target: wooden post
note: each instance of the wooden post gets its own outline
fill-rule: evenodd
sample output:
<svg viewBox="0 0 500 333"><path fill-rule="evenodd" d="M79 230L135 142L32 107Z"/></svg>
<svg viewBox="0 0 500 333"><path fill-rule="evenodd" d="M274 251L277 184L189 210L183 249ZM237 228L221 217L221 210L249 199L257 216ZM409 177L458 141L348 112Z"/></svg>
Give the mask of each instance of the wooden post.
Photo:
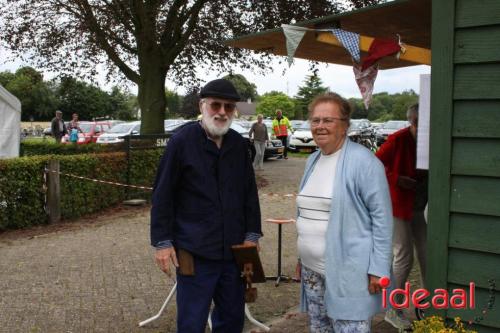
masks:
<svg viewBox="0 0 500 333"><path fill-rule="evenodd" d="M49 223L55 223L59 222L61 217L60 201L60 177L59 173L60 169L60 162L57 160L50 160L48 166L47 183L47 203L49 218Z"/></svg>

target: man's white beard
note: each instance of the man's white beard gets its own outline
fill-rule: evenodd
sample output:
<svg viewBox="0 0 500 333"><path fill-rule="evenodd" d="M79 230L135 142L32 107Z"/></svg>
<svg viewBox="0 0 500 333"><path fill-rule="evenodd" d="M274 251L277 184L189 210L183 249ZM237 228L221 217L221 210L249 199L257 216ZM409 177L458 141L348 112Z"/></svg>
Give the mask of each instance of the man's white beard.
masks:
<svg viewBox="0 0 500 333"><path fill-rule="evenodd" d="M203 110L202 117L202 121L209 135L215 137L220 137L226 134L229 129L232 122L233 117L231 116L227 116L226 118L227 120L223 127L218 126L214 123L216 118L220 118L220 116L216 114L212 116L210 116L208 111Z"/></svg>

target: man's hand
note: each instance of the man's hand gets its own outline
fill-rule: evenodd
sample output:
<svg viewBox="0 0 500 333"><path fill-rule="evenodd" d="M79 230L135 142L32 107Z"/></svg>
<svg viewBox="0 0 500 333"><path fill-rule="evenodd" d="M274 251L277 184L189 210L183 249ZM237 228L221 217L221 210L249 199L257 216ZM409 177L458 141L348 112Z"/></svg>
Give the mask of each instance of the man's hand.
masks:
<svg viewBox="0 0 500 333"><path fill-rule="evenodd" d="M376 276L368 274L369 280L369 284L368 289L370 294L374 294L379 293L382 291L382 286L381 288L379 281L380 279L381 278Z"/></svg>
<svg viewBox="0 0 500 333"><path fill-rule="evenodd" d="M159 266L161 270L170 276L171 275L170 266L171 261L175 267L179 267L176 254L174 247L170 247L168 248L160 249L156 250L155 257L156 262Z"/></svg>
<svg viewBox="0 0 500 333"><path fill-rule="evenodd" d="M247 247L253 246L257 247L257 251L261 252L260 251L260 246L258 242L257 243L255 242L250 241L246 240L245 242L244 240L243 246L249 246Z"/></svg>

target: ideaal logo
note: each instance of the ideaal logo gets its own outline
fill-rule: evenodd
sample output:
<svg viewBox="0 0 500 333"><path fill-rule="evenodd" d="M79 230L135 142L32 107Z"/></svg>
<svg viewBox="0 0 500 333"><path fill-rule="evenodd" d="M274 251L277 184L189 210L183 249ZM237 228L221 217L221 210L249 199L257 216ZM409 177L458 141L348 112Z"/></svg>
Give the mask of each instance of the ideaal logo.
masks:
<svg viewBox="0 0 500 333"><path fill-rule="evenodd" d="M379 282L379 283L382 288L382 299L383 307L387 309L387 303L389 302L392 308L397 309L409 308L411 301L415 308L422 309L426 309L431 306L436 309L446 309L451 308L456 309L475 308L475 284L472 282L469 283L469 296L465 289L453 289L451 295L449 293L446 289L435 289L432 295L429 291L423 288L416 289L410 294L410 282L405 283L405 289L400 289L396 288L390 292L386 289L390 284L390 279L387 277L382 277ZM401 295L404 300L401 304L396 301L396 295ZM429 302L430 295L431 297Z"/></svg>

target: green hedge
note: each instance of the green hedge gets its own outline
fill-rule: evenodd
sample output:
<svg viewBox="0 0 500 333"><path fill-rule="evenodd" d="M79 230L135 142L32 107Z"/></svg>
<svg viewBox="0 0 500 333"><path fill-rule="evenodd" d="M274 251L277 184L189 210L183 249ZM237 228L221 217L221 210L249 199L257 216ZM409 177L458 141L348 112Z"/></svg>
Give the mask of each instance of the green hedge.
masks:
<svg viewBox="0 0 500 333"><path fill-rule="evenodd" d="M125 183L126 179L127 166L125 153L86 154L62 156L51 155L15 158L15 159L0 160L0 230L18 228L47 223L47 216L44 210L45 194L43 188L43 180L44 170L49 160L57 158L60 162L60 172L78 175L95 179ZM60 175L61 191L61 214L63 219L71 219L95 212L118 203L125 199L126 192L124 187L105 184ZM134 185L152 186L158 163L164 149L133 151L131 155L130 174L130 183ZM149 199L152 191L130 191L130 198L139 196Z"/></svg>
<svg viewBox="0 0 500 333"><path fill-rule="evenodd" d="M51 154L58 155L69 155L93 153L98 153L120 151L124 151L124 148L122 144L97 144L93 143L80 145L76 144L58 144L54 141L44 140L26 140L21 142L20 153L21 156L26 156L47 155Z"/></svg>

